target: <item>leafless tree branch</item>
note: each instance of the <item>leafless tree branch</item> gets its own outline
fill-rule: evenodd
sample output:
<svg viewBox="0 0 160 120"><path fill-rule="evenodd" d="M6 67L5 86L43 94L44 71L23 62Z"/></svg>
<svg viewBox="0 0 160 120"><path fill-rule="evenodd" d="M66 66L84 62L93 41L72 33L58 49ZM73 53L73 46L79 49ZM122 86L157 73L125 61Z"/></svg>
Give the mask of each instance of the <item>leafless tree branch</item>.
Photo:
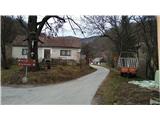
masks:
<svg viewBox="0 0 160 120"><path fill-rule="evenodd" d="M69 23L72 30L75 35L76 35L76 33L73 27L69 18L67 17Z"/></svg>
<svg viewBox="0 0 160 120"><path fill-rule="evenodd" d="M82 29L73 19L68 16L67 15L67 19L73 22L80 30L83 36L85 37L84 33Z"/></svg>
<svg viewBox="0 0 160 120"><path fill-rule="evenodd" d="M45 16L39 24L39 27L37 29L37 35L41 35L40 34L45 23L51 18L56 18L62 22L65 22L65 19L56 15L52 16Z"/></svg>

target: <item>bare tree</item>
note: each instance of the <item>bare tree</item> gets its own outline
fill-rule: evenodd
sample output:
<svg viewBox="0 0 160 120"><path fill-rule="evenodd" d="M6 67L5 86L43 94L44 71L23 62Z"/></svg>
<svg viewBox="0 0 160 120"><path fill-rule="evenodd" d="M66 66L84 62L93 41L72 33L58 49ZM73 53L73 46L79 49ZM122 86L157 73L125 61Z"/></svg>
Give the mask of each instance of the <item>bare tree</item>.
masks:
<svg viewBox="0 0 160 120"><path fill-rule="evenodd" d="M136 30L135 30L133 25L135 24L131 22L131 20L132 16L128 17L130 16L122 16L120 28L121 30L121 39L122 37L121 44L121 51L131 51L138 52L139 44L138 46L138 41L136 35Z"/></svg>
<svg viewBox="0 0 160 120"><path fill-rule="evenodd" d="M13 16L1 16L1 50L2 58L1 56L2 60L1 58L2 62L2 66L4 69L8 69L9 67L8 61L9 55L8 57L6 53L8 52L7 51L6 46L12 43L15 38L17 34L25 34L25 30L23 29L22 28L20 25Z"/></svg>
<svg viewBox="0 0 160 120"><path fill-rule="evenodd" d="M150 79L154 79L154 74L155 72L158 68L158 54L157 50L158 52L157 43L157 32L156 25L157 27L156 17L154 16L135 16L134 19L137 23L138 28L140 29L139 32L141 33L141 37L142 41L140 42L144 42L147 48L146 55L146 78Z"/></svg>
<svg viewBox="0 0 160 120"><path fill-rule="evenodd" d="M85 17L81 19L86 23L85 29L89 31L90 34L97 34L101 36L103 36L108 38L114 43L116 50L118 54L122 51L124 50L126 51L135 49L136 43L137 42L135 36L135 31L133 31L132 26L132 22L131 20L132 16L83 16Z"/></svg>

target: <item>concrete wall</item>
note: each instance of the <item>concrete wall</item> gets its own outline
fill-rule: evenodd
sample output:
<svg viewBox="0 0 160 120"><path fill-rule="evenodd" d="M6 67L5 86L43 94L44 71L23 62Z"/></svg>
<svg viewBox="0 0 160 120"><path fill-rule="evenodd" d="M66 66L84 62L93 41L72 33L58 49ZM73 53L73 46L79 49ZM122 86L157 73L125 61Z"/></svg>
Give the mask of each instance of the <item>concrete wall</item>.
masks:
<svg viewBox="0 0 160 120"><path fill-rule="evenodd" d="M57 59L61 58L59 59L66 59L70 60L68 59L74 60L78 62L79 62L80 58L80 51L81 51L80 49L70 48L55 48L45 47L42 47L38 48L38 57L40 62L44 57L44 50L46 49L50 49L51 54L51 58ZM24 58L28 57L26 55L22 55L22 49L28 48L26 47L12 47L12 57L15 58ZM71 56L60 56L60 50L71 50Z"/></svg>

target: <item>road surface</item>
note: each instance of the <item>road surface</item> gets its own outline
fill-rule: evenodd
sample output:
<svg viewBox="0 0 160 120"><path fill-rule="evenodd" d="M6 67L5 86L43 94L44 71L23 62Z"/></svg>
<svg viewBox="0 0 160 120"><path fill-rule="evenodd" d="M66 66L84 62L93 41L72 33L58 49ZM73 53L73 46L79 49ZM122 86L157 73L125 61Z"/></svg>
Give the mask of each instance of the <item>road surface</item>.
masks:
<svg viewBox="0 0 160 120"><path fill-rule="evenodd" d="M107 75L108 75L109 71L108 69L98 66L92 66L94 65L91 66L97 69L97 71L87 75L74 80L58 84L53 85L49 85L36 87L21 87L17 88L13 87L5 87L3 86L1 90L2 97L1 102L3 104L33 104L44 105L42 104L50 105L48 104L57 105L80 105L91 104L91 102L98 88Z"/></svg>

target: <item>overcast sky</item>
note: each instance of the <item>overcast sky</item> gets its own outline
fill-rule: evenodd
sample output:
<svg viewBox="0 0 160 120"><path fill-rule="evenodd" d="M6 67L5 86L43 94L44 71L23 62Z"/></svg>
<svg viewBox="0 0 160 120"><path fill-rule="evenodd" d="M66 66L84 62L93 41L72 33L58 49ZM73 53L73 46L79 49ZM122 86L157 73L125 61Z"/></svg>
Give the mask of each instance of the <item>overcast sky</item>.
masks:
<svg viewBox="0 0 160 120"><path fill-rule="evenodd" d="M75 30L76 34L77 35L74 34L68 22L66 22L65 24L64 22L63 28L59 30L58 35L59 36L74 36L82 38L84 38L83 34L78 30ZM82 16L75 16L77 15L72 16L74 15L70 16L74 19L74 21L80 25L82 25L83 24L80 18ZM44 16L38 15L38 20L36 21L41 21ZM24 16L25 21L28 22L28 16ZM47 22L51 23L53 22L53 21L52 19ZM89 35L88 36L86 32L85 34L85 37L88 37ZM74 27L76 27L75 24Z"/></svg>

